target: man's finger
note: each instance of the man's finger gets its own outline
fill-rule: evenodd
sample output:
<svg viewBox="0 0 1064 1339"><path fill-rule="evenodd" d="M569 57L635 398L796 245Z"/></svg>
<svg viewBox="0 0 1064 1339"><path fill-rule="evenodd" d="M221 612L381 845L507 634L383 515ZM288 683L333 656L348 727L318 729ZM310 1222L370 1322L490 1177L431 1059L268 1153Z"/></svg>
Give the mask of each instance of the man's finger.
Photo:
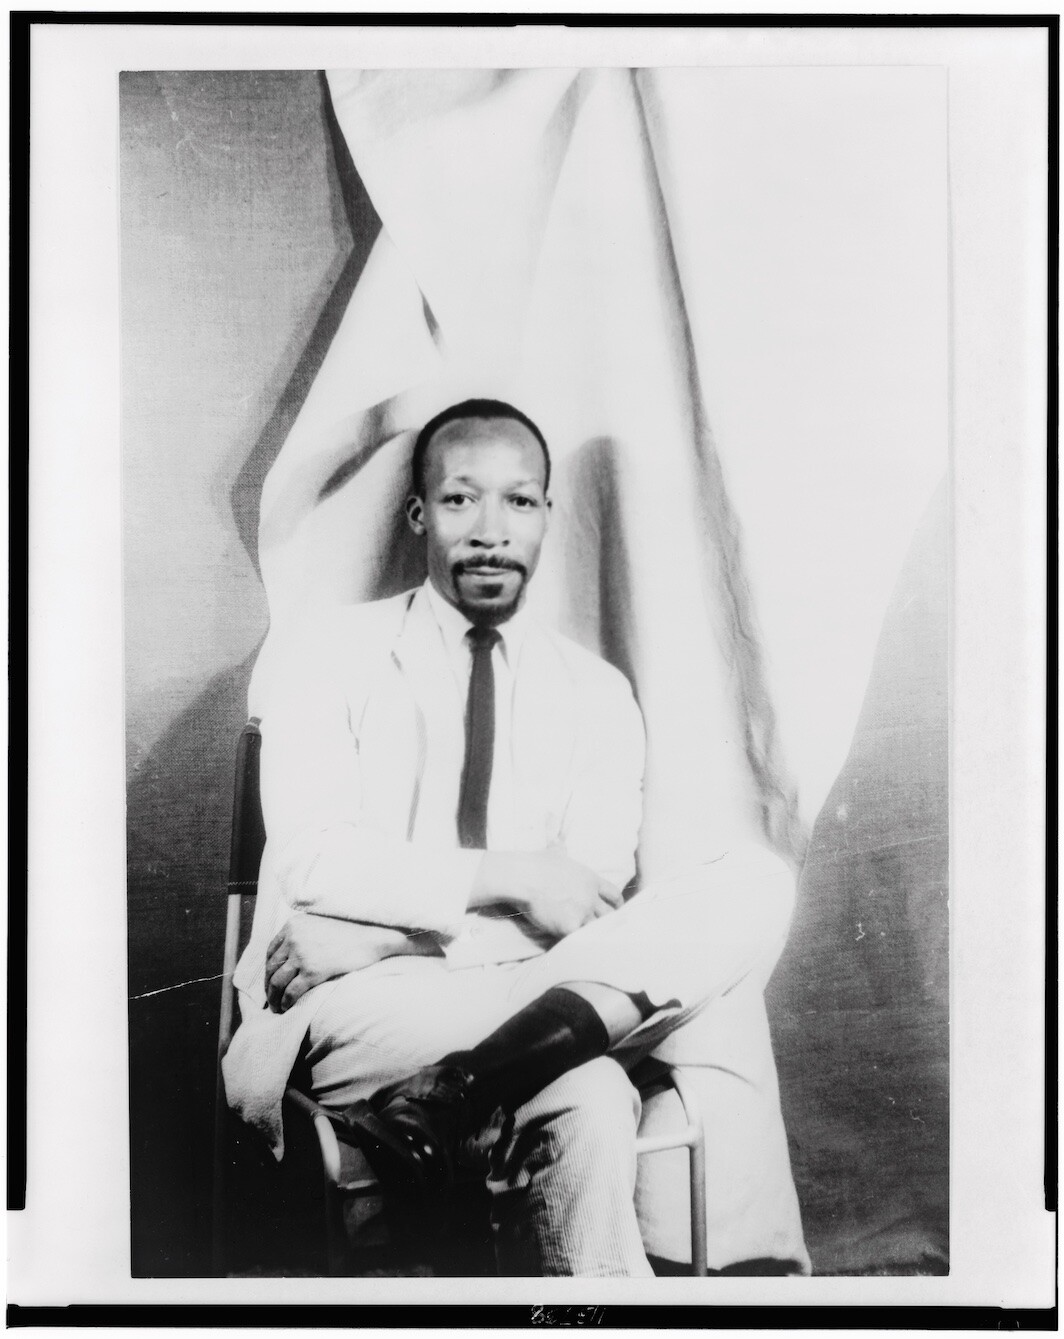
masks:
<svg viewBox="0 0 1064 1339"><path fill-rule="evenodd" d="M280 1003L280 1012L285 1012L301 997L310 989L311 983L304 975L298 974L284 990Z"/></svg>
<svg viewBox="0 0 1064 1339"><path fill-rule="evenodd" d="M268 976L285 962L289 955L289 945L284 935L278 935L267 950L266 971Z"/></svg>
<svg viewBox="0 0 1064 1339"><path fill-rule="evenodd" d="M615 909L620 907L623 902L623 892L607 880L600 879L599 883L598 892L599 896L608 902Z"/></svg>
<svg viewBox="0 0 1064 1339"><path fill-rule="evenodd" d="M286 962L276 969L268 979L266 988L267 996L270 1007L274 1012L278 1012L281 998L288 985L298 974L299 968L290 962Z"/></svg>

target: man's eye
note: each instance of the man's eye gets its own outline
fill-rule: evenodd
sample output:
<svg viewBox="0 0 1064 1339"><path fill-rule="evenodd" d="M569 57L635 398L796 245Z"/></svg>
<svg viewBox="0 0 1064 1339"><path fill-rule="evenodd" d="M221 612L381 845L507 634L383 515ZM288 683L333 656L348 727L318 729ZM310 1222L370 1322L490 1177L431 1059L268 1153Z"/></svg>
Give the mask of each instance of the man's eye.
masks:
<svg viewBox="0 0 1064 1339"><path fill-rule="evenodd" d="M454 506L461 506L471 500L468 495L456 494L445 495L444 500L445 505Z"/></svg>
<svg viewBox="0 0 1064 1339"><path fill-rule="evenodd" d="M536 499L525 495L514 495L511 500L515 506L526 509L536 507L538 504Z"/></svg>

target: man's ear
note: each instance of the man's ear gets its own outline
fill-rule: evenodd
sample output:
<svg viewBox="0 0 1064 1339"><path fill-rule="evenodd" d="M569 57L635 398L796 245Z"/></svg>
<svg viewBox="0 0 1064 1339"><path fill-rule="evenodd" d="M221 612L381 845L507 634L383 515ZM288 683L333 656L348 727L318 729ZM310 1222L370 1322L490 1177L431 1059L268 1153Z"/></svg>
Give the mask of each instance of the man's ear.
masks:
<svg viewBox="0 0 1064 1339"><path fill-rule="evenodd" d="M405 511L410 527L415 534L421 536L425 535L424 512L423 501L421 497L415 494L407 498L405 505Z"/></svg>

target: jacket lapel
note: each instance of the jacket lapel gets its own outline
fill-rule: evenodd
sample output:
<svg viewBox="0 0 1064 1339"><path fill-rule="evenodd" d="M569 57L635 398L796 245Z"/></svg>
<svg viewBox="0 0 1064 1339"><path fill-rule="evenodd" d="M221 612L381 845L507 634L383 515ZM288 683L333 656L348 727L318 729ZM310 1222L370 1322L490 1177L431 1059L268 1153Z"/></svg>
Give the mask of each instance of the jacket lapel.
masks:
<svg viewBox="0 0 1064 1339"><path fill-rule="evenodd" d="M463 705L437 624L423 590L415 592L391 654L399 670L413 710L416 739L416 759L407 838L450 846L454 844L459 780L464 752Z"/></svg>

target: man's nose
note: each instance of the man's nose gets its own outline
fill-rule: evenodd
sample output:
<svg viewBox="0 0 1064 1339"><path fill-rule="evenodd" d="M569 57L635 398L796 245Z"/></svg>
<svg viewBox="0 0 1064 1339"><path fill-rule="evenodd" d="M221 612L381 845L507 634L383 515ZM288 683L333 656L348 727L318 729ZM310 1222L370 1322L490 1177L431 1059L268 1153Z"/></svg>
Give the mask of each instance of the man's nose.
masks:
<svg viewBox="0 0 1064 1339"><path fill-rule="evenodd" d="M509 543L504 509L497 503L483 498L477 512L475 523L469 535L469 541L473 546L488 547L504 546Z"/></svg>

